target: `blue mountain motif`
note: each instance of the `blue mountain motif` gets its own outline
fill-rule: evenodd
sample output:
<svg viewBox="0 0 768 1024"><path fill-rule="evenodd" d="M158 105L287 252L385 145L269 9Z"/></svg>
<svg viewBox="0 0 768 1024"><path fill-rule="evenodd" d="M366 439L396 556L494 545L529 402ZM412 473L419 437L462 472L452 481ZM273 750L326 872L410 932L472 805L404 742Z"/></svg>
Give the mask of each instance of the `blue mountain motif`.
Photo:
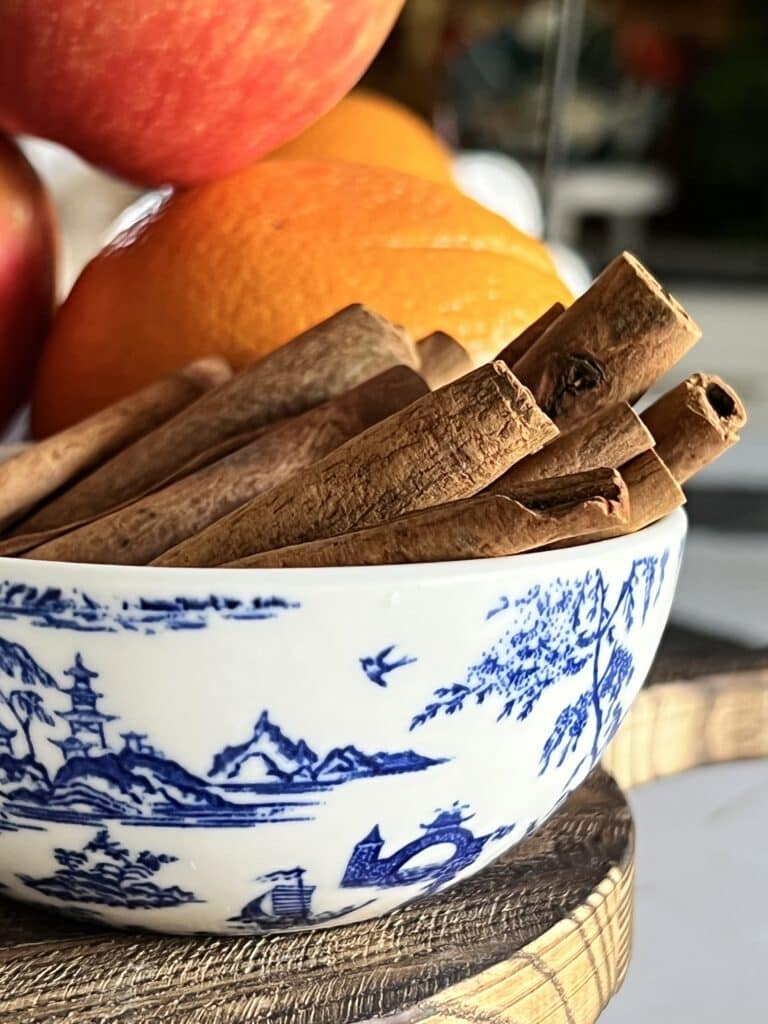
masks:
<svg viewBox="0 0 768 1024"><path fill-rule="evenodd" d="M660 598L669 560L668 549L660 555L635 559L627 576L613 595L599 568L575 579L558 579L547 586L535 585L521 597L507 602L515 623L468 671L465 680L435 690L434 700L413 718L411 730L421 727L443 714L456 715L472 705L501 704L496 717L500 720L514 715L520 721L527 719L545 692L562 678L577 677L584 687L575 699L561 709L540 754L540 775L554 765L560 768L571 758L576 762L571 774L572 779L587 761L594 766L604 745L612 738L624 715L623 695L635 673L634 659L626 640ZM591 729L591 741L585 748L581 741ZM505 609L500 607L497 613L500 621Z"/></svg>
<svg viewBox="0 0 768 1024"><path fill-rule="evenodd" d="M284 786L299 784L306 788L307 784L335 785L359 778L423 770L446 760L425 757L411 750L367 754L352 745L334 748L321 758L303 739L295 741L286 736L279 726L272 722L266 710L260 716L249 739L238 745L226 747L214 757L209 777L222 783L235 782L254 785L278 783Z"/></svg>
<svg viewBox="0 0 768 1024"><path fill-rule="evenodd" d="M388 856L381 856L385 843L378 824L356 845L348 862L341 885L349 888L368 887L382 888L406 886L427 882L425 893L433 893L475 862L489 841L502 839L513 831L514 825L504 826L487 835L476 836L465 824L473 815L465 815L461 806L455 803L449 810L438 811L434 820L422 826L423 833ZM419 855L433 847L439 847L442 855L433 862L425 864ZM452 847L451 855L446 857L445 847ZM415 864L411 863L416 857L420 858Z"/></svg>
<svg viewBox="0 0 768 1024"><path fill-rule="evenodd" d="M108 830L103 828L80 850L55 848L54 857L60 866L50 877L36 878L22 874L17 876L25 885L43 894L63 901L98 904L133 909L144 909L173 907L192 902L202 902L191 892L176 886L162 887L149 880L166 865L175 862L178 858L165 854L157 854L145 850L136 855L110 838Z"/></svg>
<svg viewBox="0 0 768 1024"><path fill-rule="evenodd" d="M268 887L244 907L239 914L228 921L248 926L248 930L258 932L283 931L326 923L348 915L370 904L373 900L355 905L346 906L334 911L312 912L312 902L316 887L305 882L305 869L297 868L272 872L256 880L266 883Z"/></svg>
<svg viewBox="0 0 768 1024"><path fill-rule="evenodd" d="M247 742L227 747L213 758L212 778L202 779L153 747L144 734L120 732L121 743L111 745L109 733L118 717L100 710L102 694L93 687L98 676L77 653L73 665L65 673L72 685L60 686L17 644L9 655L0 645L0 672L19 675L33 686L0 694L0 711L16 722L17 729L0 721L0 831L9 829L18 819L96 824L113 818L127 824L173 825L177 827L244 827L259 823L311 819L314 802L294 795L322 790L360 778L423 770L441 762L410 751L365 754L353 746L335 748L322 758L303 740L293 741L263 712ZM55 725L57 719L67 722L68 734L62 738L60 732L44 738L61 752L62 764L51 775L35 752L40 736L32 730ZM60 708L50 715L36 685L54 689ZM292 799L244 802L242 792L291 795ZM70 705L62 709L62 698Z"/></svg>
<svg viewBox="0 0 768 1024"><path fill-rule="evenodd" d="M165 630L204 629L214 617L231 620L271 619L285 611L299 608L298 602L275 596L256 596L249 601L214 594L200 598L182 595L166 600L141 598L133 602L124 601L111 605L101 604L76 587L67 593L58 588L39 589L32 586L6 581L0 584L0 619L28 618L33 626L87 632L116 632L120 630L152 634Z"/></svg>

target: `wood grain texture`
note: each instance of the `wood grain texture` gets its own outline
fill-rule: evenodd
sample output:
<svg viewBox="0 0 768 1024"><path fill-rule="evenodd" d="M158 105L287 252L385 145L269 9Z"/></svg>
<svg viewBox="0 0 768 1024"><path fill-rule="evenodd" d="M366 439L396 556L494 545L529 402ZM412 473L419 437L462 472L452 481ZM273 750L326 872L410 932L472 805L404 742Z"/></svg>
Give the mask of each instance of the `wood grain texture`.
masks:
<svg viewBox="0 0 768 1024"><path fill-rule="evenodd" d="M592 1024L621 982L629 961L632 911L632 821L621 791L605 773L597 770L540 831L473 878L442 895L425 899L379 920L310 934L245 938L173 938L112 932L57 918L44 912L0 900L0 1024L100 1024L119 1019L122 1024L223 1024L347 1024L409 1009L431 1023L493 1019L508 1024L522 1020Z"/></svg>
<svg viewBox="0 0 768 1024"><path fill-rule="evenodd" d="M652 683L644 688L603 759L603 764L625 789L703 765L768 756L768 654L757 653L739 668L727 669L714 663L711 668L695 678ZM657 667L659 674L664 672L663 660Z"/></svg>

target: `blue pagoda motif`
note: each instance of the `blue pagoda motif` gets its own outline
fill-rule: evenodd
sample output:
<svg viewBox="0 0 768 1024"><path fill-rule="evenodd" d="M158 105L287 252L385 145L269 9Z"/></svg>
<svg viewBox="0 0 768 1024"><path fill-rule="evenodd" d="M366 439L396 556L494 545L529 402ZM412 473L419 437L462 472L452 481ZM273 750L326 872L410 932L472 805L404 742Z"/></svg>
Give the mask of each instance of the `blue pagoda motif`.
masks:
<svg viewBox="0 0 768 1024"><path fill-rule="evenodd" d="M147 734L131 731L119 734L124 741L125 750L138 755L146 755L156 757L162 756L160 753L148 740Z"/></svg>
<svg viewBox="0 0 768 1024"><path fill-rule="evenodd" d="M97 709L97 701L104 695L92 688L92 681L100 674L89 669L84 665L81 654L78 652L73 666L63 673L73 678L73 685L63 691L68 694L72 705L71 710L55 713L69 723L70 735L66 739L50 741L60 748L66 760L76 757L87 756L92 748L103 750L107 747L104 730L106 722L114 720L117 716L104 714Z"/></svg>
<svg viewBox="0 0 768 1024"><path fill-rule="evenodd" d="M0 722L0 754L5 753L11 754L13 737L17 735L17 730L11 729Z"/></svg>

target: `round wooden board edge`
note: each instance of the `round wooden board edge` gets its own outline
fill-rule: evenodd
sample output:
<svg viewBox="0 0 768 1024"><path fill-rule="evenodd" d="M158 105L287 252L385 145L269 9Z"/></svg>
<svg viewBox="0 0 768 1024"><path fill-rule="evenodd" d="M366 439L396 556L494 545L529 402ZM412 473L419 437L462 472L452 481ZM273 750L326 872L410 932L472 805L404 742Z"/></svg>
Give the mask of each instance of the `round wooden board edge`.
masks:
<svg viewBox="0 0 768 1024"><path fill-rule="evenodd" d="M707 765L768 756L768 667L726 672L715 672L687 681L669 681L648 686L642 690L603 759L602 764L624 791L654 780Z"/></svg>
<svg viewBox="0 0 768 1024"><path fill-rule="evenodd" d="M419 1004L398 1021L407 1020L408 1024L527 1024L532 1021L552 1024L594 1024L623 983L631 958L634 905L634 845L632 841L621 863L611 868L606 876L584 902L555 925L507 959Z"/></svg>

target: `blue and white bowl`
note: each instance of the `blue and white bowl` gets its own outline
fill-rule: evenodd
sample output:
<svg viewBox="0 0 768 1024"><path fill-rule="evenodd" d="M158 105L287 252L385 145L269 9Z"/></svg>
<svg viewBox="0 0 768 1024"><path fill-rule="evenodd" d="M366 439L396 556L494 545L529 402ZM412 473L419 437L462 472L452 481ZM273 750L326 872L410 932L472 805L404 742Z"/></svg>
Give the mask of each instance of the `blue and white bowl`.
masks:
<svg viewBox="0 0 768 1024"><path fill-rule="evenodd" d="M176 932L257 933L345 924L373 917L476 872L544 821L596 763L646 677L669 612L685 533L685 514L677 512L640 534L567 550L472 562L366 568L239 571L112 567L0 559L0 887L4 894L112 925Z"/></svg>

